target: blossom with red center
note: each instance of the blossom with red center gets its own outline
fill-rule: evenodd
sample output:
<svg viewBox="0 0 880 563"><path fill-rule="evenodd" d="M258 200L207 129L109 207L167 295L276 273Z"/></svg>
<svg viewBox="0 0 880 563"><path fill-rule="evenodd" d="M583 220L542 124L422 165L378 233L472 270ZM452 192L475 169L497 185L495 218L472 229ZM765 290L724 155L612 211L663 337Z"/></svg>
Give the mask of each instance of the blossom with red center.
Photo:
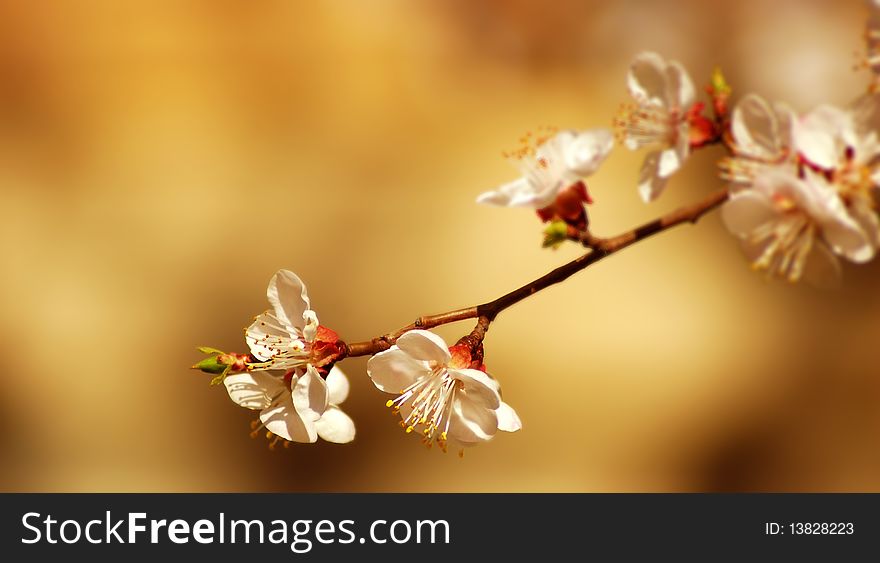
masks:
<svg viewBox="0 0 880 563"><path fill-rule="evenodd" d="M665 61L658 53L644 52L636 56L630 67L627 78L627 86L636 104L624 106L615 122L618 133L624 145L631 150L647 147L658 147L647 155L641 168L639 179L639 191L644 201L652 201L662 193L669 177L680 169L692 149L708 142L716 136L715 125L701 114L705 106L701 103L695 103L695 90L690 77L681 64L676 61Z"/></svg>
<svg viewBox="0 0 880 563"><path fill-rule="evenodd" d="M794 282L803 278L818 286L834 286L839 278L839 266L836 255L842 255L851 260L857 260L871 251L870 241L862 228L847 211L837 193L826 185L819 175L810 170L805 170L803 179L785 170L768 170L757 176L751 188L734 193L722 209L722 217L728 229L741 239L755 269L764 270L771 276Z"/></svg>
<svg viewBox="0 0 880 563"><path fill-rule="evenodd" d="M858 252L837 252L854 262L861 263L871 260L880 246L880 222L878 218L878 191L880 187L880 168L877 164L880 159L880 142L877 132L863 127L852 112L828 105L821 105L795 122L793 126L793 143L803 167L815 172L816 180L839 197L851 217L859 224L870 244L860 248Z"/></svg>
<svg viewBox="0 0 880 563"><path fill-rule="evenodd" d="M537 215L544 223L555 220L561 220L581 231L587 230L589 223L585 205L594 203L587 190L587 186L582 180L559 192L551 205L537 210Z"/></svg>
<svg viewBox="0 0 880 563"><path fill-rule="evenodd" d="M343 373L336 368L330 369L341 354L339 338L335 332L319 324L316 313L312 310L305 285L295 273L282 269L271 278L266 295L273 308L257 316L246 330L246 340L256 361L247 364L247 373L227 376L224 381L232 399L237 403L248 408L261 410L260 427L285 440L301 442L314 442L319 435L330 441L345 442L354 438L354 427L350 419L335 407L344 397L334 387L344 387L347 396L348 383Z"/></svg>
<svg viewBox="0 0 880 563"><path fill-rule="evenodd" d="M521 423L515 411L500 399L500 384L484 371L470 367L475 363L467 346L459 345L448 347L442 338L426 330L412 330L401 336L391 348L372 357L367 364L368 374L378 389L398 396L385 404L401 416L401 425L407 433L419 432L425 445L430 446L435 442L446 452L449 443L461 447L473 446L491 439L498 430L512 432L521 429Z"/></svg>
<svg viewBox="0 0 880 563"><path fill-rule="evenodd" d="M527 144L507 156L515 160L522 174L520 178L478 196L477 202L491 205L513 207L529 207L539 210L552 206L559 196L574 186L586 193L582 179L596 172L613 147L613 135L606 129L595 129L581 132L566 130L550 135L524 138ZM589 197L585 196L584 201L589 202Z"/></svg>
<svg viewBox="0 0 880 563"><path fill-rule="evenodd" d="M273 309L260 314L246 330L246 340L254 357L259 361L250 365L250 369L273 369L302 371L309 365L320 368L333 363L339 356L340 352L338 335L333 331L319 324L316 313L310 309L310 303L304 283L293 273L287 270L280 270L272 278L267 290L267 297Z"/></svg>

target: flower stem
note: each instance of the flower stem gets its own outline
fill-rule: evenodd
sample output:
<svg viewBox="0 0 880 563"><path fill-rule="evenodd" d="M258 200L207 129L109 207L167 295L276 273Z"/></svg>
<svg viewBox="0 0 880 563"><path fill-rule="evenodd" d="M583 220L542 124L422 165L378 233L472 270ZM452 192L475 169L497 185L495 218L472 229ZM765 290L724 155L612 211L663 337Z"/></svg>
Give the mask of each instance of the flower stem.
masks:
<svg viewBox="0 0 880 563"><path fill-rule="evenodd" d="M633 229L610 238L595 238L587 232L572 231L569 238L589 248L588 252L572 261L492 301L475 306L433 315L420 316L412 323L393 332L366 341L347 344L343 355L339 358L372 355L390 348L403 333L415 329L428 329L438 326L467 319L480 318L477 329L482 336L500 312L509 307L552 285L562 282L574 274L628 246L683 223L695 223L705 214L721 205L728 197L728 190L724 188L717 191L697 203L683 207Z"/></svg>

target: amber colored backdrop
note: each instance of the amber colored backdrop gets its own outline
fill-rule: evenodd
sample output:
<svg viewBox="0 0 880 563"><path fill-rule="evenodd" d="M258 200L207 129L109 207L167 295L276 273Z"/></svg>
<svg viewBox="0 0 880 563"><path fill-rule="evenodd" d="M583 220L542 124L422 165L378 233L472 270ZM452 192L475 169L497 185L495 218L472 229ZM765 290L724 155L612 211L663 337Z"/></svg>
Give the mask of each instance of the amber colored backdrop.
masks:
<svg viewBox="0 0 880 563"><path fill-rule="evenodd" d="M806 110L821 102L845 103L862 89L868 77L852 71L865 13L860 2L804 1L673 2L265 1L0 2L0 489L8 491L531 491L880 490L880 376L878 365L880 263L846 268L843 290L831 293L767 282L750 271L716 216L645 242L502 314L488 335L488 364L524 420L524 429L459 457L426 450L400 431L364 372L365 359L346 361L354 391L345 405L358 424L359 438L349 446L318 444L273 452L247 436L251 416L187 366L199 358L194 345L242 348L241 330L265 305L265 285L276 268L292 268L307 281L322 321L354 341L409 323L415 316L483 302L576 256L578 249L540 250L538 222L528 212L477 207L474 196L516 174L499 154L536 125L607 126L626 93L623 80L629 59L644 48L681 60L701 85L720 63L739 96L751 90ZM692 159L661 200L649 207L639 201L634 184L641 156L619 149L591 183L595 232L613 234L713 190L715 151ZM450 338L470 329L464 324L441 331Z"/></svg>

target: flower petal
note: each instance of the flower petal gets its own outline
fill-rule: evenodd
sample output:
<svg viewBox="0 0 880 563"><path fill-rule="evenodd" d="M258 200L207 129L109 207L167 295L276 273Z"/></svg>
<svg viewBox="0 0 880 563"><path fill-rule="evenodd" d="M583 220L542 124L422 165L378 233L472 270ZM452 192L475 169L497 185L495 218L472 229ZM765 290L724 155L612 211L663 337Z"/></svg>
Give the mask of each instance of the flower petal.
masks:
<svg viewBox="0 0 880 563"><path fill-rule="evenodd" d="M263 361L269 360L273 356L282 348L286 349L292 347L303 348L304 344L299 340L294 328L290 329L280 326L278 322L270 313L265 312L255 318L254 322L246 329L246 341L252 354L257 358Z"/></svg>
<svg viewBox="0 0 880 563"><path fill-rule="evenodd" d="M305 420L315 421L319 419L328 406L329 394L327 384L314 367L309 365L305 374L300 377L292 389L292 400L296 409Z"/></svg>
<svg viewBox="0 0 880 563"><path fill-rule="evenodd" d="M488 409L484 406L470 401L465 397L457 396L451 412L450 427L448 433L449 438L465 443L476 443L486 441L492 438L497 431L498 427L497 417L494 409Z"/></svg>
<svg viewBox="0 0 880 563"><path fill-rule="evenodd" d="M825 239L829 244L834 252L843 256L854 263L865 263L874 258L875 248L870 242L865 232L854 222L846 223L831 221L823 225L823 234Z"/></svg>
<svg viewBox="0 0 880 563"><path fill-rule="evenodd" d="M367 372L376 387L382 391L388 393L398 394L418 379L426 377L431 371L426 362L416 360L395 345L390 349L375 355L367 362Z"/></svg>
<svg viewBox="0 0 880 563"><path fill-rule="evenodd" d="M303 336L306 342L312 343L316 338L319 326L319 324L316 313L310 309L303 312L302 319L302 323L301 327Z"/></svg>
<svg viewBox="0 0 880 563"><path fill-rule="evenodd" d="M692 106L695 100L695 89L692 81L689 75L682 65L677 61L668 61L665 71L667 90L666 98L667 102L667 107L671 108L675 107L681 111L685 111Z"/></svg>
<svg viewBox="0 0 880 563"><path fill-rule="evenodd" d="M494 191L484 192L477 197L476 203L499 206L512 206L512 202L515 198L521 200L523 195L528 196L534 195L534 190L528 180L524 176L501 186Z"/></svg>
<svg viewBox="0 0 880 563"><path fill-rule="evenodd" d="M778 125L779 142L781 148L787 148L793 146L793 127L798 118L797 113L791 107L784 103L776 102L773 106Z"/></svg>
<svg viewBox="0 0 880 563"><path fill-rule="evenodd" d="M328 400L330 405L338 405L345 401L349 393L350 387L348 379L342 370L335 365L331 370L326 380L328 391Z"/></svg>
<svg viewBox="0 0 880 563"><path fill-rule="evenodd" d="M275 314L282 323L286 323L289 327L302 329L304 325L303 314L311 308L305 285L297 275L288 270L279 270L272 278L267 289L267 298L274 308Z"/></svg>
<svg viewBox="0 0 880 563"><path fill-rule="evenodd" d="M869 238L869 241L875 248L880 247L880 221L878 218L877 212L872 209L869 204L862 199L858 199L848 207L850 214L859 225Z"/></svg>
<svg viewBox="0 0 880 563"><path fill-rule="evenodd" d="M854 124L850 115L839 108L828 105L821 105L793 124L793 137L797 150L811 163L821 168L828 169L833 169L841 156L837 141L843 137L853 135Z"/></svg>
<svg viewBox="0 0 880 563"><path fill-rule="evenodd" d="M507 432L516 432L522 428L522 422L514 409L506 403L502 401L495 412L498 423L498 429Z"/></svg>
<svg viewBox="0 0 880 563"><path fill-rule="evenodd" d="M657 175L663 178L667 178L680 169L683 159L677 147L664 150L660 153L657 168Z"/></svg>
<svg viewBox="0 0 880 563"><path fill-rule="evenodd" d="M351 418L336 406L330 406L323 414L319 420L315 422L315 427L319 437L326 441L336 443L347 443L352 441L356 435L355 426Z"/></svg>
<svg viewBox="0 0 880 563"><path fill-rule="evenodd" d="M552 203L560 189L567 183L561 177L552 182L542 180L539 182L533 178L529 180L534 187L531 193L523 192L514 195L511 199L509 205L511 207L529 207L539 209L546 207Z"/></svg>
<svg viewBox="0 0 880 563"><path fill-rule="evenodd" d="M751 190L746 190L732 195L728 201L721 208L722 219L727 229L734 235L741 238L747 238L756 229L776 219L778 216L769 199L762 193Z"/></svg>
<svg viewBox="0 0 880 563"><path fill-rule="evenodd" d="M464 386L464 390L468 397L482 404L486 407L494 410L498 407L501 401L499 393L500 386L497 381L490 377L482 371L474 369L455 369L449 371L450 376L462 382Z"/></svg>
<svg viewBox="0 0 880 563"><path fill-rule="evenodd" d="M660 106L664 106L667 98L666 62L659 54L652 52L642 52L635 57L630 66L627 77L627 86L632 97L639 103Z"/></svg>
<svg viewBox="0 0 880 563"><path fill-rule="evenodd" d="M654 200L661 194L667 183L667 177L663 177L658 174L658 170L660 163L660 159L661 151L654 151L647 154L640 169L638 190L644 202L649 202Z"/></svg>
<svg viewBox="0 0 880 563"><path fill-rule="evenodd" d="M771 159L777 156L781 148L781 141L776 113L764 99L754 94L748 94L734 108L731 121L731 129L737 148L737 153L761 159Z"/></svg>
<svg viewBox="0 0 880 563"><path fill-rule="evenodd" d="M808 212L822 227L823 236L833 251L856 263L863 263L872 259L875 253L875 249L866 233L849 213L835 189L826 183L821 176L814 174L807 174L805 181L800 182L804 193L804 202Z"/></svg>
<svg viewBox="0 0 880 563"><path fill-rule="evenodd" d="M607 129L594 129L579 133L564 148L564 155L567 168L579 176L585 177L595 173L610 153L614 144L613 133Z"/></svg>
<svg viewBox="0 0 880 563"><path fill-rule="evenodd" d="M317 439L317 432L313 421L303 419L297 411L288 395L284 401L274 404L260 413L260 420L265 425L266 429L274 434L290 441L306 443L314 443Z"/></svg>
<svg viewBox="0 0 880 563"><path fill-rule="evenodd" d="M261 410L270 406L274 397L286 390L282 379L284 371L274 370L269 372L257 371L230 375L225 378L223 382L231 400L240 406L254 410Z"/></svg>
<svg viewBox="0 0 880 563"><path fill-rule="evenodd" d="M433 361L441 365L445 365L451 360L451 355L445 341L439 336L427 330L416 329L407 332L398 338L396 345L402 350L416 360Z"/></svg>

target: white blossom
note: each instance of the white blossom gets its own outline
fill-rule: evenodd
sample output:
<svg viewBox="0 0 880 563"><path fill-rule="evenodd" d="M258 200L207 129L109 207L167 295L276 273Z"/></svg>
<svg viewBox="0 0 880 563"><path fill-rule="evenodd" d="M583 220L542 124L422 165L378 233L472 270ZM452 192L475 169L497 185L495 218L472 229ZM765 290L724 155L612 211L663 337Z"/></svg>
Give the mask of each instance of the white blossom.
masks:
<svg viewBox="0 0 880 563"><path fill-rule="evenodd" d="M680 169L690 153L691 119L695 105L695 90L691 79L682 65L676 61L667 61L655 52L642 52L632 61L627 77L627 86L636 105L625 106L615 123L625 146L633 151L647 146L656 148L645 156L639 175L639 192L645 202L655 200L664 189L669 177Z"/></svg>
<svg viewBox="0 0 880 563"><path fill-rule="evenodd" d="M328 441L347 442L353 439L355 431L351 419L337 407L348 393L348 382L342 371L335 367L328 373L324 370L336 359L338 337L333 331L319 325L317 315L312 309L305 285L297 275L287 270L280 270L271 278L266 295L273 308L259 315L246 330L246 338L251 354L259 361L247 364L247 373L226 376L224 382L231 398L239 405L260 411L260 427L285 440L299 442L315 442L318 436Z"/></svg>
<svg viewBox="0 0 880 563"><path fill-rule="evenodd" d="M566 129L548 137L538 137L535 141L536 147L526 146L510 155L517 163L521 172L520 178L478 196L477 202L498 206L542 208L549 206L560 192L596 172L613 147L613 135L608 129L594 129L580 132Z"/></svg>
<svg viewBox="0 0 880 563"><path fill-rule="evenodd" d="M880 225L877 214L877 192L880 185L880 143L877 132L862 126L853 112L828 105L821 105L794 123L793 136L795 147L804 163L804 167L818 172L814 176L816 181L825 185L840 196L848 212L864 231L870 244L860 254L848 258L856 262L865 262L873 258L880 244Z"/></svg>
<svg viewBox="0 0 880 563"><path fill-rule="evenodd" d="M324 381L315 368L310 365L302 376L280 370L261 370L231 375L223 380L231 400L242 407L260 411L259 422L254 424L254 438L264 428L278 439L295 442L314 443L318 437L330 442L341 443L351 442L355 435L354 422L338 407L348 395L349 384L345 374L337 367L332 368L326 380L326 386L315 384L319 380Z"/></svg>
<svg viewBox="0 0 880 563"><path fill-rule="evenodd" d="M461 447L472 446L489 440L500 430L511 432L521 429L521 423L515 411L501 400L499 383L483 371L469 367L471 358L464 346L447 347L442 338L426 330L412 330L402 335L389 350L377 354L368 361L367 370L374 384L382 391L398 396L385 404L400 414L402 427L409 433L416 431L422 435L424 443L429 446L436 442L445 452L449 443Z"/></svg>
<svg viewBox="0 0 880 563"><path fill-rule="evenodd" d="M851 260L858 260L870 247L867 237L858 223L850 216L838 195L818 178L815 173L808 171L803 179L781 170L770 170L756 176L752 188L734 193L722 209L722 217L727 228L743 241L745 249L756 269L767 271L769 275L794 282L802 278L822 287L835 284L839 276L839 266L835 254L844 256Z"/></svg>
<svg viewBox="0 0 880 563"><path fill-rule="evenodd" d="M754 94L748 94L733 109L730 125L732 156L722 159L720 165L722 178L730 181L733 190L749 187L757 174L771 168L795 170L796 164L795 152L792 146L792 128L797 118L793 110L782 104L771 105L762 98Z"/></svg>
<svg viewBox="0 0 880 563"><path fill-rule="evenodd" d="M335 332L320 325L316 313L310 307L310 302L305 285L297 275L287 270L279 270L271 279L267 289L267 297L273 308L257 316L254 321L246 330L246 339L252 355L261 362L251 365L251 369L282 370L295 370L300 376L309 365L319 368L333 361L338 337Z"/></svg>

